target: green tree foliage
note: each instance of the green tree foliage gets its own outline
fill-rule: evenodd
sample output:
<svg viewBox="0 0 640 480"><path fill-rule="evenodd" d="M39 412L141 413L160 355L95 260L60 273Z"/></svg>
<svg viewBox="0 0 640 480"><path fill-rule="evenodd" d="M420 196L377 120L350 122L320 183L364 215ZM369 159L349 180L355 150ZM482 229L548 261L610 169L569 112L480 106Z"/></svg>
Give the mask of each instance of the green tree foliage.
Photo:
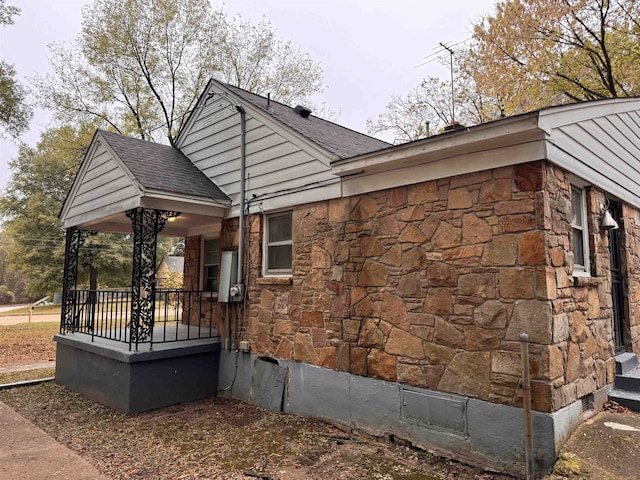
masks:
<svg viewBox="0 0 640 480"><path fill-rule="evenodd" d="M16 79L16 72L12 65L0 60L0 136L7 134L15 139L27 129L32 112L26 100L26 90ZM0 0L0 26L13 24L13 17L19 13L19 9L13 6L6 5L5 0Z"/></svg>
<svg viewBox="0 0 640 480"><path fill-rule="evenodd" d="M166 139L173 144L188 115L208 81L212 77L258 93L271 92L272 98L288 103L295 100L304 101L324 87L321 67L289 42L280 39L266 19L256 25L234 18L229 19L222 10L213 11L208 0L96 0L83 10L83 29L72 48L57 44L52 45L50 61L54 74L36 79L39 100L42 105L54 111L58 119L64 122L93 121L122 133L156 141Z"/></svg>
<svg viewBox="0 0 640 480"><path fill-rule="evenodd" d="M81 128L63 127L46 130L35 148L22 144L17 157L9 164L13 172L6 192L0 199L0 213L3 219L3 246L9 255L9 268L27 278L27 291L33 298L61 290L64 259L65 235L57 216L93 134L94 125L86 125ZM87 284L92 270L99 276L102 286L121 286L130 284L131 242L118 235L96 235L87 240L80 253L79 260L81 267L80 282Z"/></svg>
<svg viewBox="0 0 640 480"><path fill-rule="evenodd" d="M4 233L0 231L0 290L8 292L13 296L13 300L5 298L5 300L0 299L0 303L11 303L12 300L21 303L29 301L30 299L26 294L26 284L25 277L12 269L9 264L9 253L7 248L7 244Z"/></svg>
<svg viewBox="0 0 640 480"><path fill-rule="evenodd" d="M4 305L5 304L10 304L15 302L15 295L11 290L10 291L6 285L0 285L0 304Z"/></svg>

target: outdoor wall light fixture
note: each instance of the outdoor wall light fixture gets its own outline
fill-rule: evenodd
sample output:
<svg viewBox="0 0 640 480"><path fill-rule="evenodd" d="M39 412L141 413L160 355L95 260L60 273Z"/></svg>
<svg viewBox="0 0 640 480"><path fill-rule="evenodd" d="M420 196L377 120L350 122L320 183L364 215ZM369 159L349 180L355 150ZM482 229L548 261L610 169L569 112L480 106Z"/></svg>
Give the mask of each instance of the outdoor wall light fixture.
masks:
<svg viewBox="0 0 640 480"><path fill-rule="evenodd" d="M606 206L601 206L602 218L601 216L600 227L603 230L614 230L619 228L618 224L613 217L608 208L608 201Z"/></svg>

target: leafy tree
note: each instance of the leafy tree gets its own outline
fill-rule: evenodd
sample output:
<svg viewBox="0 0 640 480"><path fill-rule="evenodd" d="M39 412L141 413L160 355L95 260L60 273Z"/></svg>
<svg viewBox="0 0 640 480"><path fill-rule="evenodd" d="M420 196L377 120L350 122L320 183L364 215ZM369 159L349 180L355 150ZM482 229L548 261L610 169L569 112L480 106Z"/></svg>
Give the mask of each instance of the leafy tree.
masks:
<svg viewBox="0 0 640 480"><path fill-rule="evenodd" d="M4 286L5 291L11 292L14 296L13 301L22 302L26 302L30 300L25 291L26 285L25 277L11 269L9 265L9 253L7 247L7 241L5 241L5 236L3 232L0 232L0 291ZM6 301L7 299L4 301L0 300L0 303L12 303Z"/></svg>
<svg viewBox="0 0 640 480"><path fill-rule="evenodd" d="M486 96L478 89L475 79L474 70L470 68L470 60L469 51L460 50L455 53L454 74L454 96L452 101L451 82L442 80L436 77L427 77L404 97L397 95L392 96L383 113L379 115L376 121L369 119L367 123L367 130L371 134L390 131L394 136L395 142L399 143L416 140L442 131L444 127L454 120L464 125L473 125L494 119L501 115L497 99Z"/></svg>
<svg viewBox="0 0 640 480"><path fill-rule="evenodd" d="M214 63L216 70L213 76L224 82L231 84L260 95L270 94L273 99L286 104L302 103L310 104L310 95L323 90L323 70L312 58L290 42L280 39L266 18L254 25L237 17L230 18L218 11L219 24L216 32L219 37L219 47L214 50Z"/></svg>
<svg viewBox="0 0 640 480"><path fill-rule="evenodd" d="M6 285L0 285L0 304L10 304L15 302L15 295L11 290L10 291Z"/></svg>
<svg viewBox="0 0 640 480"><path fill-rule="evenodd" d="M9 268L27 278L27 292L35 298L61 289L64 260L65 235L57 216L94 131L94 125L86 125L81 128L62 127L45 131L35 149L22 143L19 149L18 157L9 164L14 173L8 184L8 190L0 199L0 214L3 218L3 244L9 256ZM125 285L130 283L131 261L130 245L120 236L111 234L91 237L80 252L79 263L85 267L81 272L80 281L97 284L97 272L101 273L102 285Z"/></svg>
<svg viewBox="0 0 640 480"><path fill-rule="evenodd" d="M27 129L29 121L31 117L31 109L26 100L26 90L16 79L16 72L12 65L0 60L0 136L7 134L14 138L16 138ZM6 5L5 0L0 0L0 26L13 24L13 16L19 14L19 10L17 7Z"/></svg>
<svg viewBox="0 0 640 480"><path fill-rule="evenodd" d="M456 120L464 124L475 124L556 104L596 99L640 95L640 71L637 67L640 60L640 2L634 0L506 0L497 3L494 14L482 18L475 23L472 41L466 50L456 52L455 95ZM391 130L400 142L424 137L424 122L429 119L433 132L451 120L450 82L428 78L405 97L394 96L376 122L368 121L370 133Z"/></svg>
<svg viewBox="0 0 640 480"><path fill-rule="evenodd" d="M83 29L71 49L58 44L51 47L52 75L36 78L40 104L54 111L58 119L64 122L96 121L121 133L157 140L166 139L172 144L207 82L211 77L260 93L270 92L273 98L287 103L296 99L302 101L323 88L322 70L311 58L288 42L277 37L271 25L264 20L256 25L235 18L229 19L222 10L213 11L208 0L96 0L83 10Z"/></svg>
<svg viewBox="0 0 640 480"><path fill-rule="evenodd" d="M480 89L486 93L500 97L506 114L517 113L559 103L636 95L640 94L640 71L637 66L640 59L639 24L640 4L635 0L509 0L497 4L495 14L484 18L474 26L475 47L472 54L475 65L482 67L476 70L476 80Z"/></svg>
<svg viewBox="0 0 640 480"><path fill-rule="evenodd" d="M172 239L173 241L168 251L168 255L177 256L185 256L185 242L184 238L179 238L173 237Z"/></svg>
<svg viewBox="0 0 640 480"><path fill-rule="evenodd" d="M367 119L367 130L370 135L390 131L394 136L394 143L401 143L422 138L434 131L442 124L446 124L451 115L447 112L451 102L447 100L446 93L447 83L433 77L429 77L403 97L399 95L393 95L384 112L375 120ZM429 86L437 88L438 94L434 96L429 95Z"/></svg>

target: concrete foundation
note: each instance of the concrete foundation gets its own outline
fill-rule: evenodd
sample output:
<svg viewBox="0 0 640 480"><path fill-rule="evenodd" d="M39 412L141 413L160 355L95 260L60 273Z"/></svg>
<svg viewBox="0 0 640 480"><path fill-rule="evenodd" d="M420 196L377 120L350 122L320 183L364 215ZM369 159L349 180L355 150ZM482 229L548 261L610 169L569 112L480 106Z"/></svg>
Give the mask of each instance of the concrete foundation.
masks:
<svg viewBox="0 0 640 480"><path fill-rule="evenodd" d="M135 413L216 395L218 388L220 341L216 338L193 340L153 345L154 350L140 351L129 351L127 344L100 339L91 342L91 337L80 334L66 334L53 337L57 344L55 381L100 403L126 413Z"/></svg>
<svg viewBox="0 0 640 480"><path fill-rule="evenodd" d="M274 382L273 398L283 398L281 405L278 401L264 402L262 407L321 418L381 436L393 436L407 440L416 445L468 463L491 468L515 475L524 475L524 422L522 409L487 402L354 375L305 364L271 359L265 360L250 354L223 350L221 354L220 384L222 389L219 394L254 403L257 391L260 398L270 397L265 392L266 378L280 378L282 370L286 370L285 390L282 395L279 382ZM557 453L573 431L584 419L582 402L578 401L552 414L533 412L534 450L537 473L547 473L552 469Z"/></svg>

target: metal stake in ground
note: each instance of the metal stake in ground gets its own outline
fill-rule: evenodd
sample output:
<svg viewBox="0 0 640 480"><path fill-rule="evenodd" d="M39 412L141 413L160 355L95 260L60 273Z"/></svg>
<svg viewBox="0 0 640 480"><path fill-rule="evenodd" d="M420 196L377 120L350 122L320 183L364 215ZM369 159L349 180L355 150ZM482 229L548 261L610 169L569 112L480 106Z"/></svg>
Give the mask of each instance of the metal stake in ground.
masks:
<svg viewBox="0 0 640 480"><path fill-rule="evenodd" d="M522 367L522 380L523 400L523 406L525 425L525 451L526 473L526 480L533 480L535 477L534 469L533 452L532 425L531 400L531 396L529 370L529 361L528 348L529 338L527 333L520 334Z"/></svg>

